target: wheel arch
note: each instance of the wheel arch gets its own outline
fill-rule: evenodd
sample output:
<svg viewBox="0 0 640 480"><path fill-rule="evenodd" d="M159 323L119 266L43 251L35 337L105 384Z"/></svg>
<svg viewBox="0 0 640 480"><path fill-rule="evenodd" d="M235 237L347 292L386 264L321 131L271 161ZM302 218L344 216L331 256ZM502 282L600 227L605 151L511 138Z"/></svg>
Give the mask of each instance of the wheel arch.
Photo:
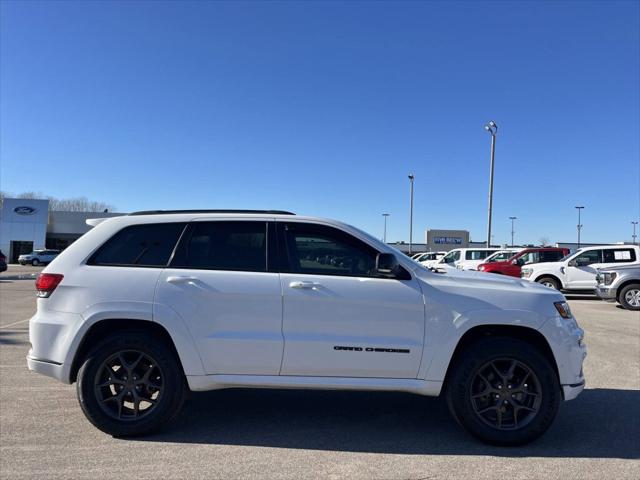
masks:
<svg viewBox="0 0 640 480"><path fill-rule="evenodd" d="M184 374L183 362L177 350L173 339L165 327L158 323L149 320L118 318L112 318L98 321L91 325L82 338L73 358L69 375L70 384L77 380L77 375L83 361L91 350L100 340L108 335L116 332L137 331L142 331L165 341L172 350L178 361L181 370Z"/></svg>
<svg viewBox="0 0 640 480"><path fill-rule="evenodd" d="M497 324L476 325L465 332L458 342L452 355L445 374L442 391L446 391L447 385L452 369L462 354L471 344L485 338L498 337L512 338L524 341L530 344L539 351L552 366L559 382L560 380L558 366L552 349L544 335L537 330L524 326L505 325Z"/></svg>
<svg viewBox="0 0 640 480"><path fill-rule="evenodd" d="M545 278L550 278L555 280L559 285L562 290L564 287L562 280L555 275L550 273L543 273L539 275L533 280L533 281L537 283L540 279Z"/></svg>

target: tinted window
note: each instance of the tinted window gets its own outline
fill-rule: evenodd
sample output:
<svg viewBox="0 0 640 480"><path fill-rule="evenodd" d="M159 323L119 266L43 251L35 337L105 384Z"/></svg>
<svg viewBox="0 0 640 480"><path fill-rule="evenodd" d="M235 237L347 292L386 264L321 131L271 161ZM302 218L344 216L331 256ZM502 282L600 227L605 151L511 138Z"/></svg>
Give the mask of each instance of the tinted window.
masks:
<svg viewBox="0 0 640 480"><path fill-rule="evenodd" d="M609 249L603 251L604 257L604 263L618 263L635 262L636 258L635 250L630 248L623 249Z"/></svg>
<svg viewBox="0 0 640 480"><path fill-rule="evenodd" d="M267 268L267 258L266 253L267 243L266 222L252 221L221 221L219 222L194 222L182 242L171 265L172 267L202 269L265 272Z"/></svg>
<svg viewBox="0 0 640 480"><path fill-rule="evenodd" d="M587 266L591 264L597 263L601 263L602 254L602 250L589 250L591 251L586 251L574 258L574 260L577 266Z"/></svg>
<svg viewBox="0 0 640 480"><path fill-rule="evenodd" d="M93 255L87 264L94 265L165 266L184 227L185 223L164 223L160 224L146 224L130 226L125 228L117 233L110 239Z"/></svg>
<svg viewBox="0 0 640 480"><path fill-rule="evenodd" d="M481 260L486 258L496 252L495 250L491 251L485 250L470 250L466 252L466 257L465 255L466 260Z"/></svg>
<svg viewBox="0 0 640 480"><path fill-rule="evenodd" d="M375 261L377 253L374 249L352 236L333 228L316 225L291 223L283 226L288 262L288 269L286 265L282 270L296 273L350 276L375 276Z"/></svg>
<svg viewBox="0 0 640 480"><path fill-rule="evenodd" d="M542 262L556 262L563 258L564 256L563 252L561 251L542 251L544 252L540 252L541 263Z"/></svg>

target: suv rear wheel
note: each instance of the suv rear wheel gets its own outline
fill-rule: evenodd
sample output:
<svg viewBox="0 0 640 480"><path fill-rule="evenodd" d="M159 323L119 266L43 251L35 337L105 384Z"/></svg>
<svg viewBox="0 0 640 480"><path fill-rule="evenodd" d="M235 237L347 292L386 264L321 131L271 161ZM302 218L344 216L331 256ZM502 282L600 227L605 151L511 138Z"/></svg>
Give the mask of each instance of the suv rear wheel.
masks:
<svg viewBox="0 0 640 480"><path fill-rule="evenodd" d="M111 335L104 340L87 356L78 373L77 393L81 408L90 422L99 429L114 436L142 435L157 429L170 420L179 412L183 402L185 391L184 377L174 353L164 340L147 333L127 331Z"/></svg>
<svg viewBox="0 0 640 480"><path fill-rule="evenodd" d="M33 259L31 262L32 266L38 266L40 262L39 261L38 259Z"/></svg>
<svg viewBox="0 0 640 480"><path fill-rule="evenodd" d="M532 441L540 436L548 429L556 415L561 398L560 386L554 369L540 352L526 342L516 339L503 337L480 340L462 353L447 380L447 403L454 417L469 433L486 442L497 445L521 445Z"/></svg>
<svg viewBox="0 0 640 480"><path fill-rule="evenodd" d="M622 306L626 309L631 310L640 310L640 284L631 284L624 287L621 291L619 297L619 301Z"/></svg>

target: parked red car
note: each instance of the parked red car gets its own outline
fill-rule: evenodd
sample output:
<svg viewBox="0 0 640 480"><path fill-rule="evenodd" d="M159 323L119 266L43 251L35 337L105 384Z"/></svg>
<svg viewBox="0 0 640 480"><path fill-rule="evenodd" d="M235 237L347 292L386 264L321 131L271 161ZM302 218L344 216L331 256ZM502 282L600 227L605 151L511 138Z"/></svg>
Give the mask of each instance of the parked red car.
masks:
<svg viewBox="0 0 640 480"><path fill-rule="evenodd" d="M538 248L527 248L515 254L507 260L480 264L477 271L507 275L520 278L521 268L524 265L545 262L554 262L558 261L571 252L568 248L545 247Z"/></svg>

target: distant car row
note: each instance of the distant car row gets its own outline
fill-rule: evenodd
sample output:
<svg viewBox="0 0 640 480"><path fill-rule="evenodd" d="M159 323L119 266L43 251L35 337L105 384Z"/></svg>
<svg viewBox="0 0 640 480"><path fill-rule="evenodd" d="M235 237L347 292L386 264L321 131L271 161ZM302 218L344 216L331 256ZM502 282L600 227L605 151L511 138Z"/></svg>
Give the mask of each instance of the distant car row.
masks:
<svg viewBox="0 0 640 480"><path fill-rule="evenodd" d="M483 272L512 276L539 283L553 289L567 291L595 291L601 299L616 301L625 308L633 310L640 310L640 247L632 245L606 245L581 248L571 254L567 248L548 247L511 249L471 248L454 249L447 253L441 252L433 252L414 259L426 267L435 270L457 269L464 270L477 270ZM439 259L421 260L427 255L440 255Z"/></svg>
<svg viewBox="0 0 640 480"><path fill-rule="evenodd" d="M32 253L20 255L18 258L18 263L22 265L30 264L36 266L43 264L47 264L54 260L60 253L60 250L43 249L39 249L31 252Z"/></svg>

